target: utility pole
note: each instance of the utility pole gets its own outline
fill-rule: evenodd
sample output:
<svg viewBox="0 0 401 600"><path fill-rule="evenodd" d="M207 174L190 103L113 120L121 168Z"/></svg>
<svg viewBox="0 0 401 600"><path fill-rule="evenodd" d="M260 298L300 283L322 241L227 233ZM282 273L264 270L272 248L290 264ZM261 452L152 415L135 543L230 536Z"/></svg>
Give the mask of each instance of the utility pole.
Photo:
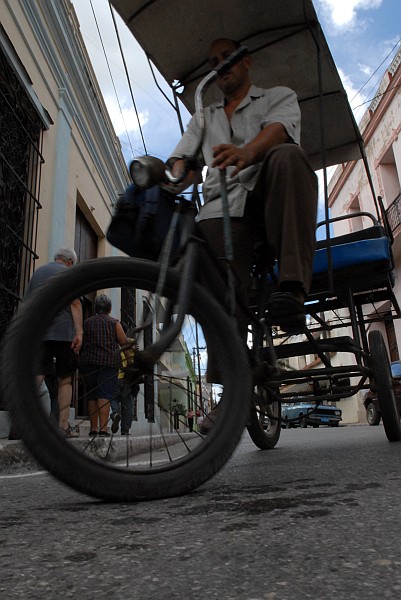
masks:
<svg viewBox="0 0 401 600"><path fill-rule="evenodd" d="M198 324L196 321L195 326L195 337L196 345L193 349L193 362L195 373L197 369L197 374L199 394L199 400L198 404L197 409L200 407L203 413L203 408L202 385L201 375L200 356L200 350L205 350L207 347L199 347ZM195 364L195 351L196 353L197 360Z"/></svg>

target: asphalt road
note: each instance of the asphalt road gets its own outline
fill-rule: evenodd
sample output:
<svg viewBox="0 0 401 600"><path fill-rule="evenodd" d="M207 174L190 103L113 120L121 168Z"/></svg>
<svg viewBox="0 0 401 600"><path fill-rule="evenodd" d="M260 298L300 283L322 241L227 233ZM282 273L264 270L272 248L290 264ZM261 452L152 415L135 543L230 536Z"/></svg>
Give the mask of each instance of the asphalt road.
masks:
<svg viewBox="0 0 401 600"><path fill-rule="evenodd" d="M256 449L246 434L234 457L214 479L190 495L174 499L128 505L106 504L81 495L59 484L46 474L1 476L0 509L0 599L72 598L89 599L191 600L217 598L221 600L312 600L393 599L401 598L401 443L388 443L382 427L355 426L351 427L284 430L276 450L263 452Z"/></svg>

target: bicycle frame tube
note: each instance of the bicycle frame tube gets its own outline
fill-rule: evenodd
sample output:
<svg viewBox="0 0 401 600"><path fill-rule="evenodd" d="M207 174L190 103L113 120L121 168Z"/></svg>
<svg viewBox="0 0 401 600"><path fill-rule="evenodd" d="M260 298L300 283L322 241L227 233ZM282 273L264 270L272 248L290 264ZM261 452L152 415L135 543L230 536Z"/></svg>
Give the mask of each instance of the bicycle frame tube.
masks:
<svg viewBox="0 0 401 600"><path fill-rule="evenodd" d="M177 296L178 313L174 323L170 323L167 328L163 330L157 342L150 345L144 350L142 357L153 362L157 361L179 333L189 306L191 292L198 255L197 246L194 239L189 239L184 256L181 281ZM163 294L163 289L161 289L160 294Z"/></svg>

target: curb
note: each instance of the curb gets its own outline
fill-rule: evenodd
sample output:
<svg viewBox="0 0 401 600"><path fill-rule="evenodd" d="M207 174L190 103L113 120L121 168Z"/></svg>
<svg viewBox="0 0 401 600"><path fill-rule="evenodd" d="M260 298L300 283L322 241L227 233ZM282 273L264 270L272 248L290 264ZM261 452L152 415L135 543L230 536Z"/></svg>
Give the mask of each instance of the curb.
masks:
<svg viewBox="0 0 401 600"><path fill-rule="evenodd" d="M13 441L3 440L5 441L0 441L0 474L7 474L16 470L33 470L42 469L42 468L26 448L22 441L17 440Z"/></svg>
<svg viewBox="0 0 401 600"><path fill-rule="evenodd" d="M117 436L113 438L110 447L110 438L95 438L91 443L89 438L85 436L79 437L68 441L83 451L89 451L93 456L104 459L108 451L108 461L113 462L122 461L126 459L128 446L128 455L130 458L149 451L150 439L148 436L130 437L129 438ZM0 475L5 474L9 474L16 471L22 471L43 470L43 468L32 455L21 440L14 440L0 439ZM176 435L172 434L165 436L152 436L152 450L155 451L162 448L166 445L172 445L177 439ZM341 424L340 427L352 427L367 426L367 423L349 423L345 424ZM191 433L180 434L181 439L191 439Z"/></svg>
<svg viewBox="0 0 401 600"><path fill-rule="evenodd" d="M149 451L150 447L150 438L147 436L131 437L130 438L117 436L111 440L108 438L95 438L91 441L88 437L73 438L67 441L82 451L101 459L107 458L111 463L124 461L127 457L127 449L129 458L136 456ZM8 474L17 470L43 470L43 468L30 453L21 440L0 440L0 474ZM168 445L172 445L177 442L177 435L173 434L168 434L164 436L156 435L151 438L151 447L154 452ZM192 435L189 433L180 433L180 439L191 439Z"/></svg>

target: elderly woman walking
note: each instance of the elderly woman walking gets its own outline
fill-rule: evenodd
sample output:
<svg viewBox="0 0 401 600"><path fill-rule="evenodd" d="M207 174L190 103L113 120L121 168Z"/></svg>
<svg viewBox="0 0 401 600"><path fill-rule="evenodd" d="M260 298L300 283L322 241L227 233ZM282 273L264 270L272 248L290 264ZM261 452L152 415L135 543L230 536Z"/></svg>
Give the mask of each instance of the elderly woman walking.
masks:
<svg viewBox="0 0 401 600"><path fill-rule="evenodd" d="M120 362L120 346L127 344L126 335L119 321L110 316L112 305L110 298L104 294L96 297L94 304L96 314L84 321L84 346L80 361L80 371L84 382L90 420L90 437L98 436L109 437L108 426L110 404L116 389L118 370ZM112 430L113 434L118 428L118 423L112 423Z"/></svg>

